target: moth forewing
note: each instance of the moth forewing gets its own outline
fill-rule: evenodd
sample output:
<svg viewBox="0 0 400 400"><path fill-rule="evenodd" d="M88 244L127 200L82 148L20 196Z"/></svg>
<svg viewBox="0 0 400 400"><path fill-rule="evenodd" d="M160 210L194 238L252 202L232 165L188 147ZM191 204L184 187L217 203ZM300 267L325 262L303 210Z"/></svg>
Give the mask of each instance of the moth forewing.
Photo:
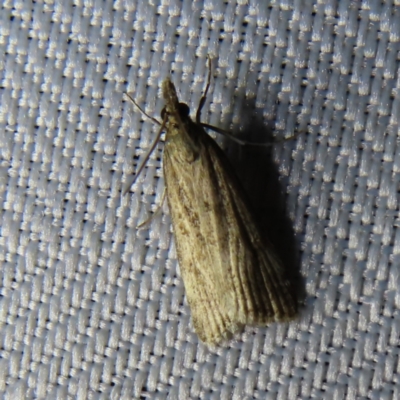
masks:
<svg viewBox="0 0 400 400"><path fill-rule="evenodd" d="M166 130L166 141L164 150L163 165L167 196L174 232L178 259L195 330L202 341L208 344L215 344L228 337L245 324L264 325L270 322L289 320L296 315L296 302L292 294L281 262L270 244L264 240L247 205L243 191L225 155L216 143L204 130L200 123L193 122L190 118L187 105L179 103L174 84L167 78L162 87L165 105L162 115Z"/></svg>

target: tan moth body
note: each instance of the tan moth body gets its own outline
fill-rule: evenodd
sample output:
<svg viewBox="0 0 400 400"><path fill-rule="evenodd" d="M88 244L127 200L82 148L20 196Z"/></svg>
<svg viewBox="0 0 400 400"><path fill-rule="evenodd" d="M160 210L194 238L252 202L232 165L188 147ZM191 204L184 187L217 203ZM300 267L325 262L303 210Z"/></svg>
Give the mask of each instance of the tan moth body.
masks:
<svg viewBox="0 0 400 400"><path fill-rule="evenodd" d="M296 303L284 274L283 266L271 246L264 240L246 203L242 189L225 155L216 143L204 130L199 121L195 122L190 119L187 106L179 102L174 85L168 78L163 83L162 89L166 104L163 113L163 125L167 131L163 162L168 202L172 218L178 258L187 298L191 310L194 327L201 340L208 344L215 344L226 338L244 325L265 325L270 322L289 320L296 315Z"/></svg>

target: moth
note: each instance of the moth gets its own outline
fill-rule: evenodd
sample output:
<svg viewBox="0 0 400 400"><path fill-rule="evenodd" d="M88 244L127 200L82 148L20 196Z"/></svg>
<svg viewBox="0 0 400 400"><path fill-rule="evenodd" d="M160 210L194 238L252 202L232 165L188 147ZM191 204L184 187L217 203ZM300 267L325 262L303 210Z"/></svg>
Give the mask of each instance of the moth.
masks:
<svg viewBox="0 0 400 400"><path fill-rule="evenodd" d="M285 321L293 318L297 311L296 301L293 295L282 264L270 243L263 237L251 212L242 188L227 158L216 142L203 129L210 128L218 132L223 130L200 122L200 115L210 84L210 72L208 83L200 102L195 121L190 118L188 105L179 102L174 84L168 78L163 82L161 90L166 103L161 113L162 123L149 116L152 120L160 125L159 133L148 155L154 148L162 131L166 130L163 165L167 199L171 215L178 260L195 331L203 342L209 345L216 344L230 337L245 325L255 325L262 326L275 321ZM144 112L130 96L128 97ZM144 161L138 172L144 167Z"/></svg>

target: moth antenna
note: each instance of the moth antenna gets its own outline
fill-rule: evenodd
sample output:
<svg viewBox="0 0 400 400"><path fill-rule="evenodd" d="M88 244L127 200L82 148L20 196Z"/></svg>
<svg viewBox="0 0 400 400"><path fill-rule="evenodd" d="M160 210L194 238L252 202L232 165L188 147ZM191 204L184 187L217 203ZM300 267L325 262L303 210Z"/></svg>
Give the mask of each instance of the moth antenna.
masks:
<svg viewBox="0 0 400 400"><path fill-rule="evenodd" d="M150 149L147 153L143 161L137 171L137 172L131 181L125 188L122 193L122 196L125 196L135 182L142 171L149 158L157 145L160 139L163 130L164 130L166 123L167 119L167 115L165 115L165 116L156 137Z"/></svg>
<svg viewBox="0 0 400 400"><path fill-rule="evenodd" d="M208 65L208 75L206 88L200 100L198 108L196 114L196 123L200 124L201 112L202 109L205 103L208 91L210 87L212 70L211 59L209 55L207 55Z"/></svg>

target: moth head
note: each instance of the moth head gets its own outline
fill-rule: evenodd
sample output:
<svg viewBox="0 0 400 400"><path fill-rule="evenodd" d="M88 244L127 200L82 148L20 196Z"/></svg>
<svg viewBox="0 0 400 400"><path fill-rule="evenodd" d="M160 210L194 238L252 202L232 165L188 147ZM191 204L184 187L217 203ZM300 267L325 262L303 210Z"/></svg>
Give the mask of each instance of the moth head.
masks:
<svg viewBox="0 0 400 400"><path fill-rule="evenodd" d="M187 104L183 103L179 103L178 106L178 111L179 115L181 118L185 118L189 116L190 110L189 106ZM166 107L164 107L161 112L161 117L163 121L166 116L167 112L166 110Z"/></svg>

